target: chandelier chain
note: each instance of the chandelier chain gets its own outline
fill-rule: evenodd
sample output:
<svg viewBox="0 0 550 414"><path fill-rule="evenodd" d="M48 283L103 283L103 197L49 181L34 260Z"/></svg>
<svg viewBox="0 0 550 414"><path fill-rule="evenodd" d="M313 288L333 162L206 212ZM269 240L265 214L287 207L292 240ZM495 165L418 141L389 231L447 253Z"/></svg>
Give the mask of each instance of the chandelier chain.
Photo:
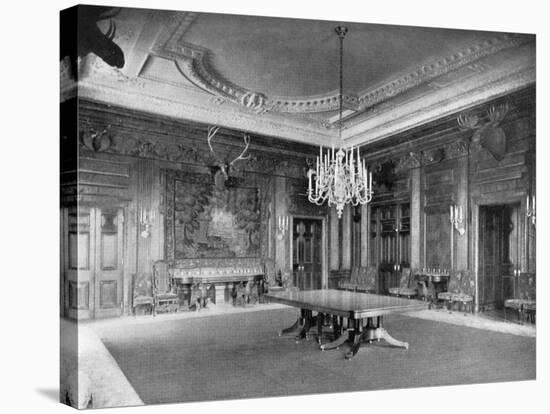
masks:
<svg viewBox="0 0 550 414"><path fill-rule="evenodd" d="M339 141L342 142L342 127L343 97L343 44L345 35L347 31L337 31L342 27L339 27L336 29L339 36L339 44L340 48L339 53L340 62L339 71L339 126L338 124L339 130Z"/></svg>

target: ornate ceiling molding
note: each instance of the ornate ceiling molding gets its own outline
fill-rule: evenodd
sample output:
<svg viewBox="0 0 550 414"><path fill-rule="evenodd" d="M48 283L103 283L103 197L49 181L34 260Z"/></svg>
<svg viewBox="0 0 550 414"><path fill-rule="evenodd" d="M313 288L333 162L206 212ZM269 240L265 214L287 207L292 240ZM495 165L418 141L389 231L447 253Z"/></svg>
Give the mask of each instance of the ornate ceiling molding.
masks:
<svg viewBox="0 0 550 414"><path fill-rule="evenodd" d="M338 91L332 91L317 96L300 97L268 96L260 91L250 90L243 86L233 84L216 71L211 64L211 51L185 41L186 32L196 19L199 14L184 12L176 14L172 24L168 26L152 50L153 54L174 61L181 74L189 81L201 89L219 98L232 102L257 113L272 112L305 114L337 110L339 106ZM483 57L494 54L505 49L518 46L528 40L523 36L503 33L450 55L423 64L414 70L382 84L373 89L354 94L343 94L343 107L357 111L363 111L371 107L421 84L476 61Z"/></svg>
<svg viewBox="0 0 550 414"><path fill-rule="evenodd" d="M115 80L104 78L93 77L78 81L78 96L100 102L115 103L119 106L160 115L212 125L219 125L231 129L250 132L275 137L280 137L308 144L328 146L332 144L334 136L333 131L321 130L318 125L306 125L272 116L266 116L258 117L254 114L244 110L236 111L232 108L212 105L207 96L202 96L203 100L186 99L182 100L156 96L153 89L156 85L142 84L136 85L132 82L126 82L120 79ZM125 87L121 89L121 82L125 82Z"/></svg>
<svg viewBox="0 0 550 414"><path fill-rule="evenodd" d="M360 93L357 102L357 110L363 110L414 87L469 64L486 56L494 54L502 50L513 47L517 47L526 42L526 39L518 35L508 34L504 33L455 53L449 56L441 58L430 63L423 64L415 70L376 88L371 91Z"/></svg>
<svg viewBox="0 0 550 414"><path fill-rule="evenodd" d="M517 71L488 75L477 82L466 85L456 85L452 88L443 89L436 94L422 97L387 111L378 113L373 117L343 131L346 145L354 146L377 141L384 138L431 121L444 116L461 111L495 98L531 85L536 82L536 72L533 60L531 67L515 67Z"/></svg>

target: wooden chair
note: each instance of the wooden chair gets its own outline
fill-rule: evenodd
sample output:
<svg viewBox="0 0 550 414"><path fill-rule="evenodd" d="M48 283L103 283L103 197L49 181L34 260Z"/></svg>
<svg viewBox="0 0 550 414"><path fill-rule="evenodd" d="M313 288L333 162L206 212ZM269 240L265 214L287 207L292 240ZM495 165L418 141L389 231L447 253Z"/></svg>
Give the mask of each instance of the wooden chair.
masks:
<svg viewBox="0 0 550 414"><path fill-rule="evenodd" d="M341 289L348 290L357 290L357 288L359 281L358 277L359 275L359 267L352 267L350 275L350 278L347 280L340 280L337 286Z"/></svg>
<svg viewBox="0 0 550 414"><path fill-rule="evenodd" d="M249 280L246 284L245 288L246 302L249 304L255 304L259 302L260 295L259 294L260 284L255 281L257 280Z"/></svg>
<svg viewBox="0 0 550 414"><path fill-rule="evenodd" d="M233 303L234 306L246 306L247 300L246 290L245 285L243 281L240 281L239 283L235 285L232 293Z"/></svg>
<svg viewBox="0 0 550 414"><path fill-rule="evenodd" d="M264 273L265 283L267 284L268 288L272 286L276 286L277 285L276 281L276 277L275 264L274 260L269 258L265 258L263 263L264 267Z"/></svg>
<svg viewBox="0 0 550 414"><path fill-rule="evenodd" d="M132 314L136 316L136 311L141 308L146 307L152 315L154 311L153 286L152 275L149 271L145 273L137 273L132 276Z"/></svg>
<svg viewBox="0 0 550 414"><path fill-rule="evenodd" d="M430 292L428 286L428 281L424 280L419 277L422 273L423 272L418 269L414 269L411 273L412 273L412 278L416 281L417 289L417 293L418 297L424 301L430 301L433 299L430 295Z"/></svg>
<svg viewBox="0 0 550 414"><path fill-rule="evenodd" d="M446 292L440 292L437 297L438 300L443 300L450 313L452 310L454 302L460 304L463 309L466 308L473 313L474 309L473 305L475 284L471 272L468 270L460 270L462 271L452 272L450 276Z"/></svg>
<svg viewBox="0 0 550 414"><path fill-rule="evenodd" d="M400 282L400 286L398 287L389 288L389 294L393 296L401 296L405 297L410 298L416 297L418 295L418 291L415 287L411 287L411 268L402 268L401 273Z"/></svg>
<svg viewBox="0 0 550 414"><path fill-rule="evenodd" d="M376 266L369 266L367 267L360 267L358 273L358 282L355 290L364 291L370 293L377 293L377 287L378 271Z"/></svg>
<svg viewBox="0 0 550 414"><path fill-rule="evenodd" d="M504 316L505 320L508 320L507 314L510 310L514 310L517 314L518 320L521 324L526 321L535 323L536 311L536 294L535 275L531 273L521 273L518 278L518 297L504 300Z"/></svg>
<svg viewBox="0 0 550 414"><path fill-rule="evenodd" d="M177 312L179 308L179 299L175 289L175 284L169 273L167 261L156 261L153 265L153 278L154 282L153 289L153 295L154 303L153 314L161 312Z"/></svg>

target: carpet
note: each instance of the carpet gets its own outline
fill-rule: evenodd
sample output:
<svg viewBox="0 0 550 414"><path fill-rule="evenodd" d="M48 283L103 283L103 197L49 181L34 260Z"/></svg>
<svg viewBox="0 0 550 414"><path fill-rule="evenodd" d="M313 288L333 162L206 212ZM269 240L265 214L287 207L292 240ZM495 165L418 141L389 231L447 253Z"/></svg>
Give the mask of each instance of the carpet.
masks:
<svg viewBox="0 0 550 414"><path fill-rule="evenodd" d="M293 336L278 337L276 332L294 323L298 311L291 308L202 318L160 321L151 319L151 323L101 328L97 333L145 404L183 402L368 390L526 380L536 378L536 339L414 318L403 315L393 315L385 319L385 328L397 339L409 342L409 350L394 348L383 341L370 345L363 345L356 357L350 361L343 359L348 347L322 352L314 340L295 343Z"/></svg>

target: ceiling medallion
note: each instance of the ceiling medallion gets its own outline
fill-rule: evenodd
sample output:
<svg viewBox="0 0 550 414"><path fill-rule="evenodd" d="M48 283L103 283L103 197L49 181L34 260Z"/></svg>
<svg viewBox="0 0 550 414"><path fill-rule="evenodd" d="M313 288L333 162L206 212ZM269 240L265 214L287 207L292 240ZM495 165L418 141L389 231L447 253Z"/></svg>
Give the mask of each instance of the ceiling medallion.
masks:
<svg viewBox="0 0 550 414"><path fill-rule="evenodd" d="M308 200L316 205L320 205L327 201L329 206L336 205L338 218L341 218L345 204L350 204L354 206L370 202L373 196L372 183L372 172L369 172L365 165L365 160L360 157L358 146L354 157L354 147L342 148L342 114L343 104L342 100L343 82L343 40L348 31L347 27L339 26L334 29L339 37L340 45L339 102L339 133L340 147L335 154L334 144L331 151L327 149L325 154L321 145L315 168L308 171Z"/></svg>

